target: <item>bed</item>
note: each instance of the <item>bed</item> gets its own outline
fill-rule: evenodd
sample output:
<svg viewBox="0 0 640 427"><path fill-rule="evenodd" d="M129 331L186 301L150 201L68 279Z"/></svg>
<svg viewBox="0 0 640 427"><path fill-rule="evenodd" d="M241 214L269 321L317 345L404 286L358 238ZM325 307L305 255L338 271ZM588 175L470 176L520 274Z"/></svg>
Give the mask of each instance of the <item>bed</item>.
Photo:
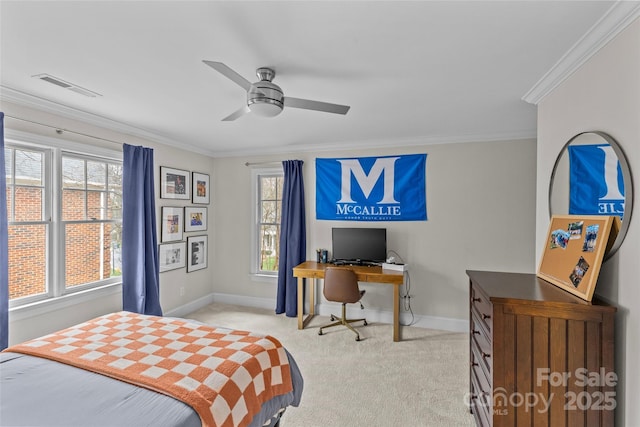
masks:
<svg viewBox="0 0 640 427"><path fill-rule="evenodd" d="M123 311L102 316L67 329L10 347L0 354L0 426L90 426L219 427L240 426L244 427L277 426L287 407L299 405L303 387L303 379L294 359L275 337L248 332L215 327L184 319L142 315Z"/></svg>

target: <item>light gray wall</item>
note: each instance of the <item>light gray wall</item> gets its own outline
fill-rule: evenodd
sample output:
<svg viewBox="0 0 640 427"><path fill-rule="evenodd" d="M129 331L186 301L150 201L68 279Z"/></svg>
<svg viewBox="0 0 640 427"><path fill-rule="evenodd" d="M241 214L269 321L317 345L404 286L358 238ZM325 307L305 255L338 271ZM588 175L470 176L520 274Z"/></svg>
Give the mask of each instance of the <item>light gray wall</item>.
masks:
<svg viewBox="0 0 640 427"><path fill-rule="evenodd" d="M251 213L254 208L251 196L251 170L244 163L299 158L304 160L308 239L307 243L308 259L315 259L315 247L331 248L331 227L350 225L354 223L315 220L315 158L427 153L427 197L428 221L374 223L388 229L389 248L398 253L409 266L411 289L411 307L416 317L430 320L420 326L438 325L437 319L452 320L454 326L466 331L468 314L468 280L464 270L477 269L534 272L536 141L529 140L444 144L321 152L308 152L246 158L212 158L159 144L18 106L4 103L1 107L7 114L47 123L100 137L155 148L155 167L166 166L207 173L211 175L212 197L209 207L209 268L188 274L184 268L160 274L160 301L166 314L182 315L215 298L229 298L234 302L275 307L276 281L257 281L250 275ZM107 312L121 309L121 294L116 292L94 300L68 301L61 305L50 306L30 315L14 311L10 313L10 342L15 343L71 325ZM389 319L393 310L391 288L365 283L367 311L382 313L381 319ZM7 120L8 128L56 136L52 129ZM184 206L190 203L156 198L159 217L161 206ZM64 137L86 144L102 144L89 138L68 134ZM180 296L180 287L185 287L185 296Z"/></svg>
<svg viewBox="0 0 640 427"><path fill-rule="evenodd" d="M627 236L618 253L603 264L595 292L619 307L616 319L616 370L620 380L617 388L618 404L616 415L616 426L640 426L640 407L636 404L640 391L640 367L637 362L637 356L640 352L640 311L637 306L640 299L640 287L638 283L640 272L640 218L638 212L638 194L640 166L640 20L637 20L591 58L567 80L538 104L538 150L536 240L539 255L545 242L549 219L548 213L547 190L553 164L563 145L574 135L583 131L598 130L606 132L616 139L626 154L632 173L635 177L633 198L636 202L636 212L632 216Z"/></svg>
<svg viewBox="0 0 640 427"><path fill-rule="evenodd" d="M468 281L465 269L479 269L534 272L535 206L535 140L512 141L429 145L413 147L286 154L277 157L227 158L215 160L215 234L213 267L215 271L213 278L215 292L252 297L275 299L276 282L255 281L250 275L249 251L251 235L251 170L244 163L288 159L302 159L304 163L307 233L307 259L315 259L315 248L331 248L331 228L342 226L371 226L387 228L388 249L397 252L409 266L413 312L417 315L439 318L468 319ZM379 156L427 152L427 199L428 221L361 223L315 220L315 157ZM367 291L365 304L367 309L391 313L393 309L391 288L373 284L362 284Z"/></svg>

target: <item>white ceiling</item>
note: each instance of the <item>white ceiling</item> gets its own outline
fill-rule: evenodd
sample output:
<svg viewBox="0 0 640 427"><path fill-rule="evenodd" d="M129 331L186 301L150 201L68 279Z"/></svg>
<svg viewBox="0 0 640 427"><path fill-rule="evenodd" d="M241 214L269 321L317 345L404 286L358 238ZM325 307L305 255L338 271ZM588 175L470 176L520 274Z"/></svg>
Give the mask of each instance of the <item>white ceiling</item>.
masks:
<svg viewBox="0 0 640 427"><path fill-rule="evenodd" d="M65 114L83 116L128 133L151 136L160 142L182 145L212 155L254 154L365 145L370 146L534 137L536 130L536 107L521 98L612 8L613 1L280 1L0 1L1 28L1 82L3 99L51 108L62 104ZM352 106L347 116L289 108L273 119L248 115L232 122L220 121L245 103L244 90L206 65L201 60L222 61L250 81L256 81L255 68L268 65L276 70L275 82L288 95ZM92 99L31 77L44 72L103 95Z"/></svg>

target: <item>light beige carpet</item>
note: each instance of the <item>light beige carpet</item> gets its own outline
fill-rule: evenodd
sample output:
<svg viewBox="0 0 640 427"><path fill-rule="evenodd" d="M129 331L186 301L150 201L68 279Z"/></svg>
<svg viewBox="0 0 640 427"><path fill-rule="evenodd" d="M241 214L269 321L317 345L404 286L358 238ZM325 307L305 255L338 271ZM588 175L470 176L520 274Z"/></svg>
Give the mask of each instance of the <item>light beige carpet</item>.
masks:
<svg viewBox="0 0 640 427"><path fill-rule="evenodd" d="M363 340L356 342L354 333L341 326L326 329L323 336L318 336L318 326L330 322L328 317L316 316L304 330L297 330L297 319L275 314L269 310L214 303L186 316L212 325L270 334L279 339L294 357L299 366L305 381L301 406L288 408L281 422L281 427L351 427L390 426L417 427L430 426L474 426L473 420L465 404L465 395L469 389L468 334L402 326L402 341L394 343L392 339L392 326L388 324L370 324L364 327L357 327Z"/></svg>

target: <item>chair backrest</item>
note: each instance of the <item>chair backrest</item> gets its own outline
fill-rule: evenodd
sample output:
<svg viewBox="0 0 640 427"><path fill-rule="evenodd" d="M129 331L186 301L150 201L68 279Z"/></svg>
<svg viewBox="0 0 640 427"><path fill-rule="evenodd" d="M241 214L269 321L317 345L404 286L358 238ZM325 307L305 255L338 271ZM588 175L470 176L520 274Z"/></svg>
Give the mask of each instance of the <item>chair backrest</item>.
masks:
<svg viewBox="0 0 640 427"><path fill-rule="evenodd" d="M350 303L354 303L359 301L361 297L356 274L353 270L345 268L340 268L328 267L325 271L323 293L326 299L333 302Z"/></svg>

